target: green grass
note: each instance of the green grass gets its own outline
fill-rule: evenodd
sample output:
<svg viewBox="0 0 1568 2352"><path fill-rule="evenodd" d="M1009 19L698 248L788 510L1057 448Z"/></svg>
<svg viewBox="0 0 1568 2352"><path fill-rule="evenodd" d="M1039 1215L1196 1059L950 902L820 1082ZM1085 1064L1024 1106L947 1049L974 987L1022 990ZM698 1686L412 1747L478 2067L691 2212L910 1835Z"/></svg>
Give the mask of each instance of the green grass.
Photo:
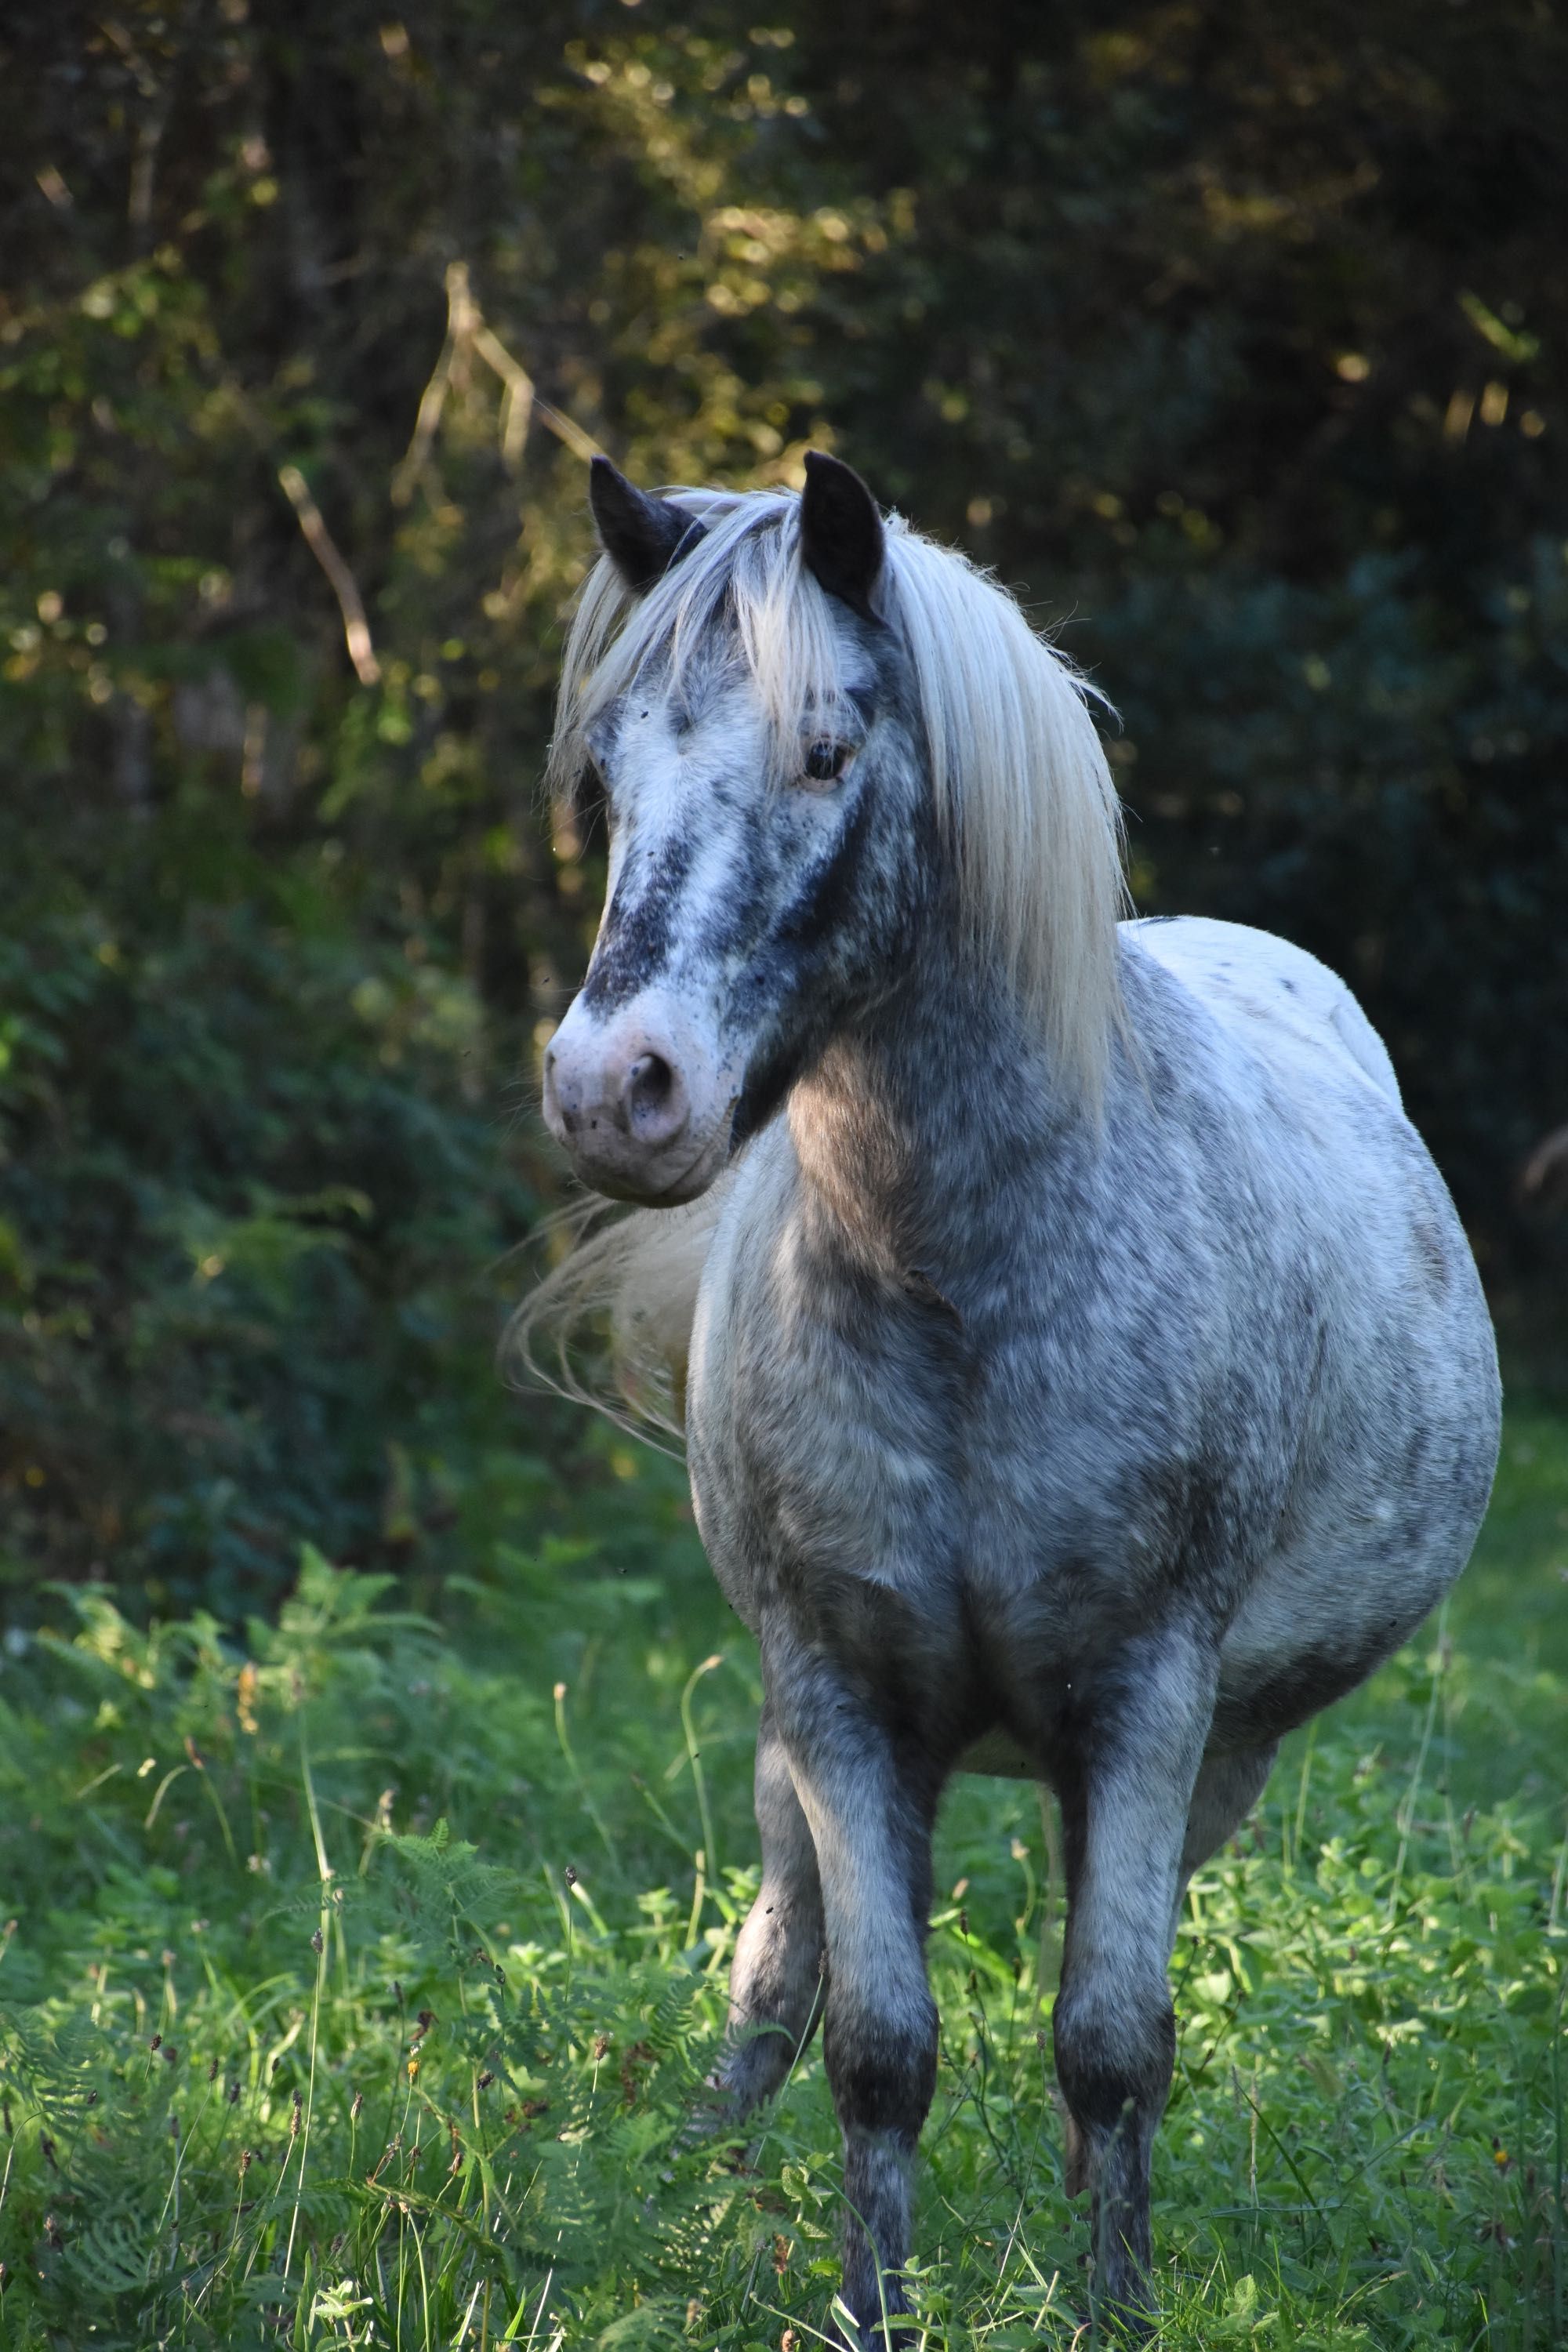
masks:
<svg viewBox="0 0 1568 2352"><path fill-rule="evenodd" d="M710 1588L671 1466L603 1441L595 1475L539 1498L553 1531L531 1556L476 1541L473 1582L444 1595L441 1629L397 1611L384 1585L309 1559L282 1622L234 1646L200 1621L139 1633L100 1595L61 1596L59 1631L16 1646L0 1668L0 1906L10 1916L0 1969L0 2346L528 2347L812 2345L834 2295L840 2176L836 2129L816 2051L743 2152L720 2150L688 2127L719 2027L731 1942L754 1882L748 1747L758 1696L754 1655ZM1568 1429L1542 1410L1519 1412L1481 1552L1445 1618L1359 1696L1289 1743L1253 1823L1196 1883L1175 1958L1181 2052L1154 2181L1166 2347L1553 2347L1568 2313L1563 1988L1568 1945ZM943 2052L920 2175L919 2304L930 2347L1071 2347L1088 2310L1085 2218L1066 2201L1049 2066L1048 1989L1058 1910L1048 1836L1032 1788L967 1781L943 1813L931 1954Z"/></svg>

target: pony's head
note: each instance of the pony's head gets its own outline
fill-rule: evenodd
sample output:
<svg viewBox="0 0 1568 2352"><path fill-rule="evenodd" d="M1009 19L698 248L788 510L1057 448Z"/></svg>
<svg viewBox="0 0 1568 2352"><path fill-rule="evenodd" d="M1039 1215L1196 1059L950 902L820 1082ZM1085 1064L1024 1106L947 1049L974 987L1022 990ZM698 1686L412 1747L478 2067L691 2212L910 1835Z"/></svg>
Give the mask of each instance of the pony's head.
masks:
<svg viewBox="0 0 1568 2352"><path fill-rule="evenodd" d="M882 518L863 483L838 460L810 453L803 493L685 491L649 498L596 458L590 494L605 556L589 579L567 649L551 776L558 794L602 792L610 827L606 906L585 981L545 1055L544 1116L585 1182L614 1196L667 1205L699 1196L740 1143L766 1121L827 1039L904 983L928 920L956 920L964 950L990 960L1054 1050L1066 1082L1094 1095L1116 1004L1114 929L1121 883L1115 798L1079 681L1002 591L962 558Z"/></svg>

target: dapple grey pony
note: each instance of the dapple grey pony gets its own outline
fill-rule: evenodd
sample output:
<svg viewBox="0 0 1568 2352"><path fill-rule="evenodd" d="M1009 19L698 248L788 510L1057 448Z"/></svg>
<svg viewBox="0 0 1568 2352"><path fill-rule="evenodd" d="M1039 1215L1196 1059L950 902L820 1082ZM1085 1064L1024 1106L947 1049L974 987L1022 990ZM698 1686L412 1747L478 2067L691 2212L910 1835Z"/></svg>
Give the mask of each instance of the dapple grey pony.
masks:
<svg viewBox="0 0 1568 2352"><path fill-rule="evenodd" d="M765 1693L755 1765L763 1886L736 1946L724 2082L738 2116L781 2084L822 2000L826 2068L845 2137L844 2300L865 2333L906 2309L912 2155L933 2092L938 2026L924 1965L933 1815L954 1769L1011 1769L1048 1782L1061 1806L1069 1912L1053 2031L1073 2187L1092 2189L1099 2301L1135 2334L1152 2308L1148 2167L1174 2057L1168 1960L1184 1886L1258 1797L1281 1734L1352 1687L1409 1635L1463 1567L1486 1506L1500 1433L1496 1349L1475 1265L1441 1178L1405 1115L1386 1051L1340 980L1278 938L1210 920L1120 922L1119 815L1084 684L984 573L880 512L847 467L813 452L801 492L646 494L595 460L591 499L603 546L568 646L552 768L563 790L588 780L608 805L609 895L585 981L545 1055L544 1116L585 1185L645 1210L585 1245L523 1313L533 1332L609 1301L636 1391L683 1415L698 1524L721 1586L759 1643Z"/></svg>

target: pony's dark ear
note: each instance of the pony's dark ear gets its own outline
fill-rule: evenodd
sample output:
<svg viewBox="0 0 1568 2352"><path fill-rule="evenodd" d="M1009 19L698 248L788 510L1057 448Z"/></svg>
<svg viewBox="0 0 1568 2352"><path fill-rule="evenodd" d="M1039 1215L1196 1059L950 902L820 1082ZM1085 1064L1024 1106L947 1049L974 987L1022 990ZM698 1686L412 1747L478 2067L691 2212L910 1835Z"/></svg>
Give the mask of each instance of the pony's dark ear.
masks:
<svg viewBox="0 0 1568 2352"><path fill-rule="evenodd" d="M854 470L834 457L813 450L805 457L805 484L801 497L801 560L826 592L839 598L868 621L880 621L871 603L871 593L883 568L885 547L883 526L876 503L865 484Z"/></svg>
<svg viewBox="0 0 1568 2352"><path fill-rule="evenodd" d="M645 495L622 475L606 457L595 456L590 464L590 504L601 543L626 586L636 594L645 593L659 579L689 541L692 544L705 534L702 524L679 504Z"/></svg>

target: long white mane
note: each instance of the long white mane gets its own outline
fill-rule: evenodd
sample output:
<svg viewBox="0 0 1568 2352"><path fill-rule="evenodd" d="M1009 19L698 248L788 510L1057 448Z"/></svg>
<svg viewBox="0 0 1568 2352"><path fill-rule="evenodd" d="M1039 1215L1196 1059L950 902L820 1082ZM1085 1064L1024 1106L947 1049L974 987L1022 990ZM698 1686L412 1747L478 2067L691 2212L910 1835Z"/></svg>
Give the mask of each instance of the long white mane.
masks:
<svg viewBox="0 0 1568 2352"><path fill-rule="evenodd" d="M878 600L883 620L900 634L912 667L938 816L961 877L961 900L974 942L1000 961L1063 1081L1097 1105L1113 1029L1121 1022L1116 924L1123 905L1121 813L1089 704L1102 699L988 573L891 517ZM729 493L682 488L666 493L704 523L704 536L645 596L633 599L606 557L589 574L567 645L547 782L558 794L574 789L585 763L585 730L650 660L668 659L678 671L712 625L734 628L776 735L780 775L794 772L804 716L837 695L840 644L828 597L799 560L799 499L786 492ZM608 1223L596 1203L567 1213L574 1245L521 1304L509 1335L509 1350L528 1375L605 1412L637 1435L680 1437L688 1346L702 1267L731 1180L726 1176L686 1209L638 1212ZM615 1396L578 1376L572 1359L576 1339L608 1320Z"/></svg>
<svg viewBox="0 0 1568 2352"><path fill-rule="evenodd" d="M1123 904L1120 809L1089 703L1100 698L1066 658L1033 629L1016 602L985 572L891 517L878 604L910 657L939 820L959 869L963 907L975 943L999 961L1065 1081L1097 1099L1120 1003L1115 926ZM677 489L665 493L705 525L705 535L643 598L631 599L607 557L591 572L567 645L548 778L556 790L574 785L584 765L584 730L650 659L668 656L678 671L710 626L733 626L777 737L781 773L790 774L804 717L837 693L839 646L830 600L799 559L799 499L794 493Z"/></svg>

